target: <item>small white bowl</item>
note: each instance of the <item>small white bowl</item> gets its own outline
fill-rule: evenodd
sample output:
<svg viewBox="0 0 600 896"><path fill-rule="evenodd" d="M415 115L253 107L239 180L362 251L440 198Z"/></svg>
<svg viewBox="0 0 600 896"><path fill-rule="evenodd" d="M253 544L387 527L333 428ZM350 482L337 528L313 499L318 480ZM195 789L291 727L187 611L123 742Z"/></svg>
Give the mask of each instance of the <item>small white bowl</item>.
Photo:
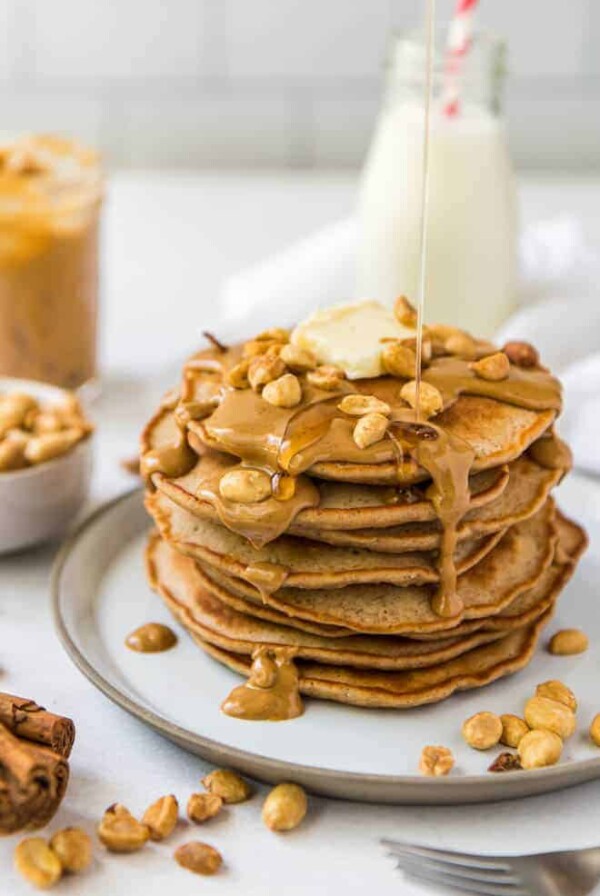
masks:
<svg viewBox="0 0 600 896"><path fill-rule="evenodd" d="M0 554L23 549L61 536L82 507L88 495L92 468L92 434L63 455L43 463L20 470L0 472ZM0 393L21 392L29 394L42 401L58 402L66 395L60 388L32 380L0 377Z"/></svg>

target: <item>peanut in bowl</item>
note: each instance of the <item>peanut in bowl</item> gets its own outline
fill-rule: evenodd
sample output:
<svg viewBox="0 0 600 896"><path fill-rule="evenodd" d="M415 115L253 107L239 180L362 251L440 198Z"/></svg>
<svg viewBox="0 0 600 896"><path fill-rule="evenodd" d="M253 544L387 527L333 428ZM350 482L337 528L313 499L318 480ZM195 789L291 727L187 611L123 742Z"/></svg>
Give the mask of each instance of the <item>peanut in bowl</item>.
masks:
<svg viewBox="0 0 600 896"><path fill-rule="evenodd" d="M59 537L73 520L83 505L88 495L92 462L92 427L86 419L75 396L57 387L32 380L0 378L0 554L19 550Z"/></svg>

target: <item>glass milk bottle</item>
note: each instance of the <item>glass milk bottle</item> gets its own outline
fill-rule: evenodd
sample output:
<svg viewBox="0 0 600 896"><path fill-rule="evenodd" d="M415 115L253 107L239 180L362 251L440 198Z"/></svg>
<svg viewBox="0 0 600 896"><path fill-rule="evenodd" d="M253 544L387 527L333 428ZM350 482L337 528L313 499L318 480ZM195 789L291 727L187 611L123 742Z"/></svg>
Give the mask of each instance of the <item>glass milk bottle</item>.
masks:
<svg viewBox="0 0 600 896"><path fill-rule="evenodd" d="M444 110L443 54L438 51L433 78L429 154L429 192L425 320L455 325L488 337L514 308L516 261L516 202L514 181L501 112L501 90L504 78L505 44L487 34L476 34L458 76L458 111L451 117ZM424 35L417 33L396 38L391 46L384 101L362 175L359 196L359 240L357 270L358 295L390 301L401 293L416 300L419 271L419 233L422 207L421 194L423 151L425 59ZM446 34L436 33L436 47L444 47Z"/></svg>

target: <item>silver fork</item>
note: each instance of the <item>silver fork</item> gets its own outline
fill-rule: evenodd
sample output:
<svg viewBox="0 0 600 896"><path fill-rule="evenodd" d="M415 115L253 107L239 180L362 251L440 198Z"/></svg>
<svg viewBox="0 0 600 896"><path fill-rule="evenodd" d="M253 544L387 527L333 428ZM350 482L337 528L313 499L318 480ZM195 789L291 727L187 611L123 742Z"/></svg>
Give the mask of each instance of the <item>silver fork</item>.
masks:
<svg viewBox="0 0 600 896"><path fill-rule="evenodd" d="M450 890L482 896L587 896L600 880L600 847L576 850L511 857L482 856L423 847L384 839L382 843L410 880L428 883Z"/></svg>

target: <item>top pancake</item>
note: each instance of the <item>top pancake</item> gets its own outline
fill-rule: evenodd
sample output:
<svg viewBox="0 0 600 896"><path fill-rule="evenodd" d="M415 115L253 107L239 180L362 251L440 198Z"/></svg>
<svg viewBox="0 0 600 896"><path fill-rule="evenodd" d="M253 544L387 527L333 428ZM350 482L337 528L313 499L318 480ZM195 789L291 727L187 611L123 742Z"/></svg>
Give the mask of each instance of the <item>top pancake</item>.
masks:
<svg viewBox="0 0 600 896"><path fill-rule="evenodd" d="M453 443L461 443L474 454L473 472L493 468L516 458L551 425L561 407L560 384L540 367L523 369L514 365L501 383L476 376L466 359L454 356L435 357L423 373L423 379L438 388L444 400L443 410L435 418L435 427L425 423L426 432L415 441L414 416L400 395L405 379L387 376L350 382L343 380L332 392L320 389L301 374L301 402L292 408L273 405L251 388L234 388L225 381L229 370L243 358L241 346L220 352L216 348L197 354L189 363L184 379L184 409L188 442L198 454L206 447L235 456L252 465L296 476L304 471L324 479L369 484L411 484L431 477L423 465L417 442L443 431ZM356 419L338 407L343 396L359 393L384 401L390 408L390 430L394 435L360 448L352 438ZM148 451L155 422L144 433L142 449Z"/></svg>

